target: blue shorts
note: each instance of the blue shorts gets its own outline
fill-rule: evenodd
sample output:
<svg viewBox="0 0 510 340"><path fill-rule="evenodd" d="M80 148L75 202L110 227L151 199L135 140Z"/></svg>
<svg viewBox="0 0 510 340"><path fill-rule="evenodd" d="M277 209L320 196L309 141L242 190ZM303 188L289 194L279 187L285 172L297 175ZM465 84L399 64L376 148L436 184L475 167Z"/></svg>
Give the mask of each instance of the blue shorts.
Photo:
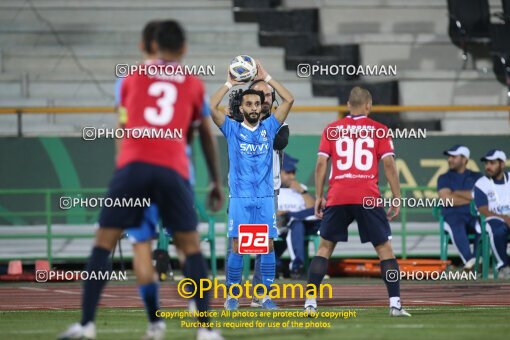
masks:
<svg viewBox="0 0 510 340"><path fill-rule="evenodd" d="M239 224L267 224L269 228L269 238L278 238L278 232L276 222L276 216L274 206L275 202L273 197L264 197L260 198L230 198L228 212L228 218L229 222L228 227L228 238L238 238L238 228Z"/></svg>
<svg viewBox="0 0 510 340"><path fill-rule="evenodd" d="M145 208L142 221L140 226L134 226L131 228L125 230L125 234L132 243L139 243L149 241L155 239L157 236L159 213L156 204L151 204L149 207Z"/></svg>
<svg viewBox="0 0 510 340"><path fill-rule="evenodd" d="M172 169L164 167L141 162L134 162L116 170L110 184L106 197L114 199L119 198L150 198L151 206L155 204L161 218L163 227L171 232L180 231L185 232L196 231L198 221L194 206L193 195L189 182ZM105 207L100 211L99 224L101 228L108 227L127 229L141 226L147 207ZM149 222L157 225L157 216L149 218ZM155 211L148 209L148 213L153 215Z"/></svg>
<svg viewBox="0 0 510 340"><path fill-rule="evenodd" d="M355 220L357 221L360 238L362 243L370 242L375 246L385 243L392 238L390 226L383 207L376 207L373 209L365 209L361 204L352 204L350 205L336 205L326 207L321 224L320 231L320 236L325 239L332 242L346 242L348 239L348 226Z"/></svg>

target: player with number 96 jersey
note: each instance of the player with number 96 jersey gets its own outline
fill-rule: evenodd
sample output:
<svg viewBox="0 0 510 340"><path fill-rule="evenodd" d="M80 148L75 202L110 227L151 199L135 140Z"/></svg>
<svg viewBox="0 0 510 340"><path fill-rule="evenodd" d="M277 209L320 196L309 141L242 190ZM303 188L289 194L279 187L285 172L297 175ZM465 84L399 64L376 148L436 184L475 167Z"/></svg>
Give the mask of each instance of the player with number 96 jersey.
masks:
<svg viewBox="0 0 510 340"><path fill-rule="evenodd" d="M323 132L318 154L331 159L331 171L329 179L329 187L326 206L350 204L362 204L364 197L380 198L380 194L378 186L378 166L379 160L387 156L394 156L394 149L392 140L388 135L388 128L382 124L371 119L364 115L356 116L348 115L344 118L330 123Z"/></svg>
<svg viewBox="0 0 510 340"><path fill-rule="evenodd" d="M324 132L320 143L315 173L315 188L316 192L315 215L321 219L319 246L315 257L311 261L307 286L313 285L316 289L322 281L328 268L328 261L338 242L346 242L348 238L348 229L351 223L356 221L361 243L371 242L380 260L381 275L388 291L390 310L390 316L411 316L401 305L399 276L391 276L399 272L399 266L394 254L391 243L392 236L389 221L398 216L400 205L392 203L387 213L377 200L380 196L378 185L378 162L383 163L384 172L393 196L392 202L401 199L399 178L394 158L394 147L387 127L367 117L372 109L372 96L368 90L356 86L351 90L348 101L349 115L328 125ZM317 312L317 302L315 297L308 297L305 302L305 313L312 315ZM327 199L323 199L323 193L327 168L331 160L331 169Z"/></svg>

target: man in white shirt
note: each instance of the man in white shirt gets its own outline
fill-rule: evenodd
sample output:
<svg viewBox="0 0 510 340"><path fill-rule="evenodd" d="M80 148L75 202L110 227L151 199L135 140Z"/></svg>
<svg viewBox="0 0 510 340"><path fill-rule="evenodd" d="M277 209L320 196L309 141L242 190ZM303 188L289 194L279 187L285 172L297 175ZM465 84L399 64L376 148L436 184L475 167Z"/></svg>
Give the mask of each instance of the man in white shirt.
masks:
<svg viewBox="0 0 510 340"><path fill-rule="evenodd" d="M314 208L315 200L313 196L309 194L305 185L298 182L296 178L297 164L298 160L287 154L284 154L281 172L281 186L278 198L278 212L281 222L279 225L279 237L285 239L286 242L282 245L274 245L278 260L287 247L291 260L289 268L293 278L303 278L304 272L303 273L305 254L305 238L307 235L316 234L320 225L320 221L314 215Z"/></svg>
<svg viewBox="0 0 510 340"><path fill-rule="evenodd" d="M489 235L492 249L496 257L497 261L498 276L501 278L510 278L509 258L507 252L508 239L510 224L510 172L504 172L506 157L504 152L496 149L492 149L480 160L484 162L486 176L480 178L475 184L473 191L473 197L478 210L486 219L486 228Z"/></svg>

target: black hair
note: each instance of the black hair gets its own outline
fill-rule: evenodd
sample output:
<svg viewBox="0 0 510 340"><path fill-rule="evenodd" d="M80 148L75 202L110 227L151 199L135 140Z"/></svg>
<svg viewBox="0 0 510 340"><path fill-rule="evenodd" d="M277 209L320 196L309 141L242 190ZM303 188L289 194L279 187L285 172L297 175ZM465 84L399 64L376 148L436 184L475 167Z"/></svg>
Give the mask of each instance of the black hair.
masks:
<svg viewBox="0 0 510 340"><path fill-rule="evenodd" d="M246 95L257 95L260 97L261 103L261 104L265 101L264 94L262 91L258 91L253 89L248 89L244 91L243 92L241 96L241 102L242 104L243 97Z"/></svg>
<svg viewBox="0 0 510 340"><path fill-rule="evenodd" d="M155 39L156 32L159 26L161 21L154 20L149 22L148 22L143 29L142 34L143 48L146 53L150 54L154 53L153 49L152 48L152 42L156 40Z"/></svg>
<svg viewBox="0 0 510 340"><path fill-rule="evenodd" d="M261 79L253 81L249 86L249 89L251 89L257 84L261 82L265 82L265 80ZM272 101L271 106L273 103L276 99L275 89L272 87L271 86L272 90Z"/></svg>
<svg viewBox="0 0 510 340"><path fill-rule="evenodd" d="M166 20L160 22L157 28L156 39L158 46L161 51L173 52L177 52L184 46L185 40L185 34L183 29L180 24L176 21L172 20Z"/></svg>

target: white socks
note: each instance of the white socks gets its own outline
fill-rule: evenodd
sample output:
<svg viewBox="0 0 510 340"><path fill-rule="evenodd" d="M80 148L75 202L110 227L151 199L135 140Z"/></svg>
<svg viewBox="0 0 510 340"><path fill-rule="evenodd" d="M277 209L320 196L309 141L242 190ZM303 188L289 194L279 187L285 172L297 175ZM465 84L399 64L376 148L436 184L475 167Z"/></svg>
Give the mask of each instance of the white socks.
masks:
<svg viewBox="0 0 510 340"><path fill-rule="evenodd" d="M317 303L315 298L307 298L305 302L305 307L310 305L314 307L315 308L317 307Z"/></svg>
<svg viewBox="0 0 510 340"><path fill-rule="evenodd" d="M390 307L395 307L393 308L401 309L401 306L400 297L389 297Z"/></svg>

